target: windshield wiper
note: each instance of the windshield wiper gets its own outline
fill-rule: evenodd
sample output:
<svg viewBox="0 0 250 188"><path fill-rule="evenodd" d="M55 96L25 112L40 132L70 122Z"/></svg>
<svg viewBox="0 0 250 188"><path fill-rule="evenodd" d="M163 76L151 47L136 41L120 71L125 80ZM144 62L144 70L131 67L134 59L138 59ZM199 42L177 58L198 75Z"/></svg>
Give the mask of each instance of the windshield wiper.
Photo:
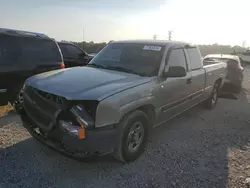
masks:
<svg viewBox="0 0 250 188"><path fill-rule="evenodd" d="M120 71L128 73L136 74L142 76L146 76L142 74L129 69L128 69L121 67L108 66L105 68L112 70Z"/></svg>
<svg viewBox="0 0 250 188"><path fill-rule="evenodd" d="M94 67L98 68L107 69L107 67L97 64L93 63L91 64L87 64L86 66Z"/></svg>

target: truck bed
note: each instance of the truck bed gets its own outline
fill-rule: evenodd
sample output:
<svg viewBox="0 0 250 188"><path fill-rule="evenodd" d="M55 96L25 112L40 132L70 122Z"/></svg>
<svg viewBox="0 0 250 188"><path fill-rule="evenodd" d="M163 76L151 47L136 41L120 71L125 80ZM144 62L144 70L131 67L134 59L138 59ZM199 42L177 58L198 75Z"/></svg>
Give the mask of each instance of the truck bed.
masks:
<svg viewBox="0 0 250 188"><path fill-rule="evenodd" d="M203 67L205 70L205 75L206 73L205 80L205 88L207 88L214 85L216 79L222 77L220 78L225 78L226 72L226 63L222 62L212 61L215 63L211 64L205 65ZM224 81L224 80L225 79L221 80L221 86L223 85Z"/></svg>

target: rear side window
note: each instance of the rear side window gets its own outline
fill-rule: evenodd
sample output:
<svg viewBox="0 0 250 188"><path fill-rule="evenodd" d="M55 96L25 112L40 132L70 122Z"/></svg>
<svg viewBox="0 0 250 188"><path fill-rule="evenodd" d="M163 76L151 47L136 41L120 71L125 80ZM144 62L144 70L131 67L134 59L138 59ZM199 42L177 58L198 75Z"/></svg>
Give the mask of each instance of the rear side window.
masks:
<svg viewBox="0 0 250 188"><path fill-rule="evenodd" d="M172 50L168 59L168 62L169 66L181 66L185 68L187 71L187 67L186 58L184 52L184 50L182 49L175 49L173 50Z"/></svg>
<svg viewBox="0 0 250 188"><path fill-rule="evenodd" d="M63 61L62 60L61 55L57 45L56 44L53 40L47 39L42 39L27 37L23 37L19 39L19 41L21 48L21 58L23 62L32 63L45 64L49 64L59 62Z"/></svg>
<svg viewBox="0 0 250 188"><path fill-rule="evenodd" d="M66 58L79 58L81 54L85 53L82 50L75 46L70 44L59 44L59 46L62 52L63 57Z"/></svg>
<svg viewBox="0 0 250 188"><path fill-rule="evenodd" d="M18 46L18 42L17 37L15 37L7 35L0 35L0 65L14 65L18 63L20 52Z"/></svg>
<svg viewBox="0 0 250 188"><path fill-rule="evenodd" d="M202 66L202 62L201 55L199 51L196 47L191 47L193 48L188 48L186 49L188 54L191 65L191 69L194 70L200 69Z"/></svg>

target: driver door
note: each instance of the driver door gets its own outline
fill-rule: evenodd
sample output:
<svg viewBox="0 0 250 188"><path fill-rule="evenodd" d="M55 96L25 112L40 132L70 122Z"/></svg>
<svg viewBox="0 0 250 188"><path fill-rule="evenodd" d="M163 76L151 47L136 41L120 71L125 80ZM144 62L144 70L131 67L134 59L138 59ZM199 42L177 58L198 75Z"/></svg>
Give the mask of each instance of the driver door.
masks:
<svg viewBox="0 0 250 188"><path fill-rule="evenodd" d="M170 53L166 59L165 62L165 71L166 71L172 66L181 66L185 68L187 72L186 76L182 77L178 77L170 78L172 77L164 78L160 85L160 92L161 98L160 96L161 104L161 122L163 122L176 115L182 112L190 106L192 87L191 88L192 82L192 77L191 72L188 71L187 63L187 59L183 48L173 48L175 49L171 49Z"/></svg>

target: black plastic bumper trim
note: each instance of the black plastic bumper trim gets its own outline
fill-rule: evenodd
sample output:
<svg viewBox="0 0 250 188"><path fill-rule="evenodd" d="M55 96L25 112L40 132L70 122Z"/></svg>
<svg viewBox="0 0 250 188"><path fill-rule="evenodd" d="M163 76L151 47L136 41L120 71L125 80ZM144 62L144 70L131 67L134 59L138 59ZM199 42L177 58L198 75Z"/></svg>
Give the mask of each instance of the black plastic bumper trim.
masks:
<svg viewBox="0 0 250 188"><path fill-rule="evenodd" d="M22 115L21 118L23 122L23 125L28 131L31 135L42 143L55 150L70 157L77 159L81 159L86 158L93 156L97 156L104 155L110 153L112 153L114 149L116 141L116 129L111 129L100 131L102 130L86 130L86 139L81 140L61 129L62 132L58 133L63 135L60 140L60 142L56 142L46 138L42 135L38 134L34 131L34 127L38 127L34 124L31 119L25 115ZM76 151L76 152L69 151L68 149ZM67 145L66 147L64 146Z"/></svg>

